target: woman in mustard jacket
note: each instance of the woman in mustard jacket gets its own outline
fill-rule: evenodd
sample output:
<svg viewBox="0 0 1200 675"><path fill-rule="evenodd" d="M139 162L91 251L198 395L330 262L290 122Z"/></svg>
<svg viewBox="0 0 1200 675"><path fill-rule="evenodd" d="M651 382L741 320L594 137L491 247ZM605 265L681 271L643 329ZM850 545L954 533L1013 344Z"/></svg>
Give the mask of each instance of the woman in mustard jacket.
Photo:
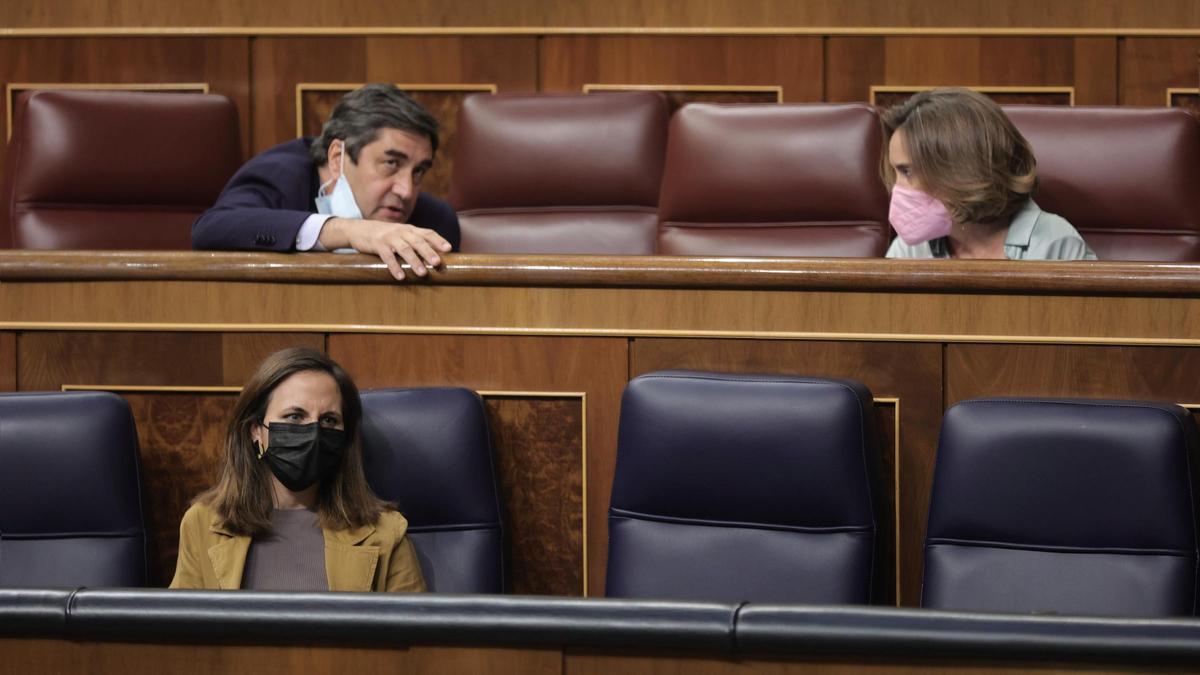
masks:
<svg viewBox="0 0 1200 675"><path fill-rule="evenodd" d="M293 347L269 356L242 391L226 434L222 471L216 486L198 496L182 520L177 568L170 588L316 591L424 591L425 587L404 517L372 493L365 479L357 431L363 410L356 386L344 370L320 351Z"/></svg>

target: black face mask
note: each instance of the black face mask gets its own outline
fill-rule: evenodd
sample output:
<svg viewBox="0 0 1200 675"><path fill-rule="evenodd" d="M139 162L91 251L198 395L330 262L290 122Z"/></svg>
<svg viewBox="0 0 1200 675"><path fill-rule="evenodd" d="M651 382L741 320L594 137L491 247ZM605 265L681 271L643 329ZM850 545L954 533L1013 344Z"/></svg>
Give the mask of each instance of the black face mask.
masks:
<svg viewBox="0 0 1200 675"><path fill-rule="evenodd" d="M301 425L278 422L268 424L268 446L265 452L265 457L272 472L285 487L294 492L302 491L328 475L339 465L348 443L346 432L339 429L319 426L316 422Z"/></svg>

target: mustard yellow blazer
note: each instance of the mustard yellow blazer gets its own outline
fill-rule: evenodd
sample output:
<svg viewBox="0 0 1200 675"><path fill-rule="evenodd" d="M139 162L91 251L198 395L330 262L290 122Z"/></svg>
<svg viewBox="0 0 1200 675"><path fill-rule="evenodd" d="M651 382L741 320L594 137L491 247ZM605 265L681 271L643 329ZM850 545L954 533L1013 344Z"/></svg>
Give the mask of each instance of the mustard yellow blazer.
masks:
<svg viewBox="0 0 1200 675"><path fill-rule="evenodd" d="M325 564L329 591L422 591L426 589L411 540L405 536L408 521L394 510L382 513L377 523L350 530L323 530L325 546ZM186 512L181 523L177 567L170 589L240 589L245 563L252 537L235 535L224 528L216 514L209 506L196 503Z"/></svg>

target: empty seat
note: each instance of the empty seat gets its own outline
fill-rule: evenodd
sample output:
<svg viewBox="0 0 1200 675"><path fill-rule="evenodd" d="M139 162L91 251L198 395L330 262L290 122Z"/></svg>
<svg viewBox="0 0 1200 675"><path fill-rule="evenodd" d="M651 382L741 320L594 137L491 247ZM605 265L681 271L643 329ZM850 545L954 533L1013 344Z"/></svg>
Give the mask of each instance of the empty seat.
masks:
<svg viewBox="0 0 1200 675"><path fill-rule="evenodd" d="M20 96L6 162L0 246L30 249L191 249L191 226L196 217L211 205L242 159L237 116L233 103L224 96L203 94L44 90Z"/></svg>
<svg viewBox="0 0 1200 675"><path fill-rule="evenodd" d="M936 462L926 544L922 602L925 607L967 610L1146 616L1193 614L1198 560L1192 473L1196 460L1196 428L1189 412L1175 405L1137 402L1037 399L985 399L958 403L944 417Z"/></svg>
<svg viewBox="0 0 1200 675"><path fill-rule="evenodd" d="M680 109L672 118L659 210L660 222L658 253L666 255L791 256L875 257L884 255L889 240L888 210L889 198L880 176L882 131L877 113L868 105L735 105L689 104Z"/></svg>
<svg viewBox="0 0 1200 675"><path fill-rule="evenodd" d="M799 377L666 371L636 377L626 388L621 405L617 462L609 518L608 596L749 602L868 603L881 592L877 524L879 462L871 395L860 383Z"/></svg>
<svg viewBox="0 0 1200 675"><path fill-rule="evenodd" d="M1034 198L1041 208L1070 220L1101 260L1200 261L1200 122L1180 108L1006 106L1004 110L1031 144L1037 159L1040 184Z"/></svg>
<svg viewBox="0 0 1200 675"><path fill-rule="evenodd" d="M137 436L128 403L116 395L99 392L0 394L0 586L144 586L147 582L146 536L141 501Z"/></svg>
<svg viewBox="0 0 1200 675"><path fill-rule="evenodd" d="M505 584L505 557L500 502L487 423L481 398L473 392L462 388L419 388L364 391L362 397L364 415L361 428L366 476L378 496L397 503L400 511L408 520L410 533L429 591L457 593L501 593Z"/></svg>
<svg viewBox="0 0 1200 675"><path fill-rule="evenodd" d="M465 100L460 115L450 200L459 212L463 252L528 253L653 254L657 223L656 215L668 116L666 99L656 91L584 95L474 95Z"/></svg>

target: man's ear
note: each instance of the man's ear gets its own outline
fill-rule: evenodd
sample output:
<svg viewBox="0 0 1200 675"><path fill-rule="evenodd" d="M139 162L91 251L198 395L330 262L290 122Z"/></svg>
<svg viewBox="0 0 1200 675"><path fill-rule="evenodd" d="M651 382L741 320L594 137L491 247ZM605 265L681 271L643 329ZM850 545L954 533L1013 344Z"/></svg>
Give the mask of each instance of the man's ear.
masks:
<svg viewBox="0 0 1200 675"><path fill-rule="evenodd" d="M341 139L333 139L327 150L327 160L326 167L329 169L331 177L335 179L341 175L342 163L342 154L345 148L345 142Z"/></svg>

